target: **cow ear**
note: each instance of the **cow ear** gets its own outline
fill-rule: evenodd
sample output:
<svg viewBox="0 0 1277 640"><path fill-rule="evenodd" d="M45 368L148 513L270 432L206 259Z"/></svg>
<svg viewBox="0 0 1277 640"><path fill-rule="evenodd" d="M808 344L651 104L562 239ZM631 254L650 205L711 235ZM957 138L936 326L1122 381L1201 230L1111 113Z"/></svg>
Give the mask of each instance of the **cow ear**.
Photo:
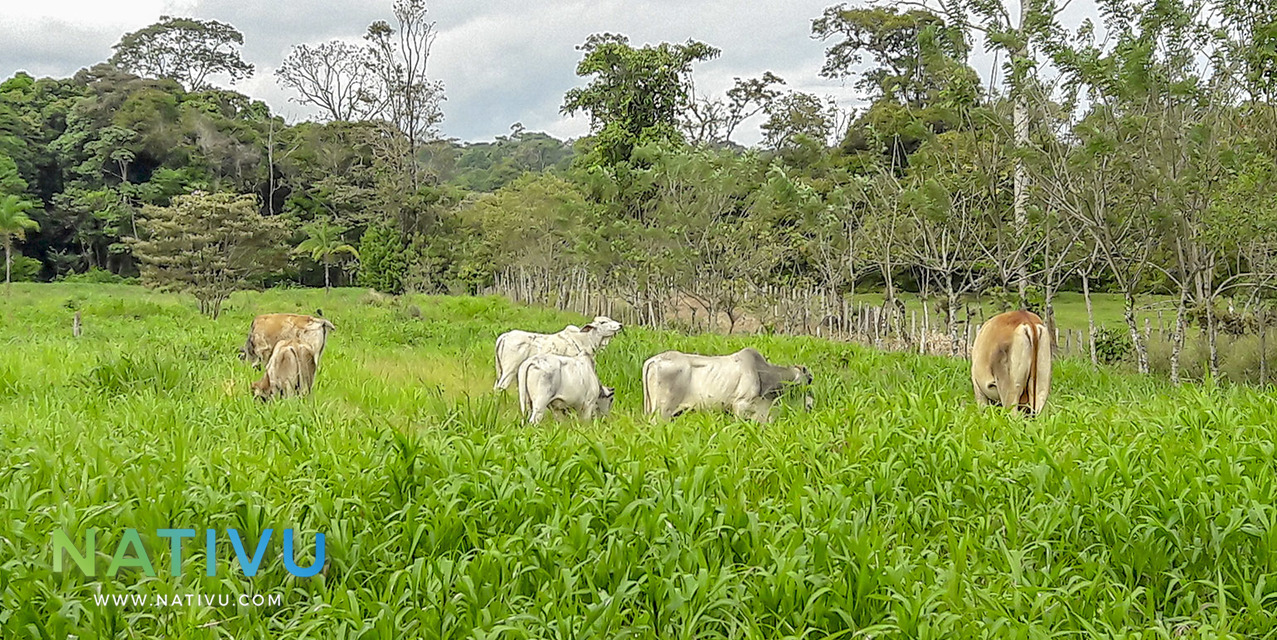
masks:
<svg viewBox="0 0 1277 640"><path fill-rule="evenodd" d="M614 397L614 388L603 386L602 389L602 394L601 392L602 397Z"/></svg>
<svg viewBox="0 0 1277 640"><path fill-rule="evenodd" d="M595 327L594 323L590 323L581 328L580 331L583 333L592 331Z"/></svg>

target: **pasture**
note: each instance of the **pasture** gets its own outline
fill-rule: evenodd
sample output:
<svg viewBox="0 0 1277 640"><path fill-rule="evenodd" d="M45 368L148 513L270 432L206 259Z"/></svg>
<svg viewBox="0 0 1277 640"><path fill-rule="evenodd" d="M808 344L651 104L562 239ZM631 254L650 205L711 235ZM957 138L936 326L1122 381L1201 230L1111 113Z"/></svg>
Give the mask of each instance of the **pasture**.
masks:
<svg viewBox="0 0 1277 640"><path fill-rule="evenodd" d="M121 285L16 285L0 304L0 638L818 638L1277 637L1277 397L1248 387L1170 384L1071 361L1057 362L1047 414L1032 421L974 405L966 361L884 352L808 338L687 336L629 328L599 354L599 378L616 389L616 407L606 421L521 424L514 395L493 396L493 339L506 328L553 331L582 317L517 307L495 298L407 297L395 303L373 301L358 290L237 293L216 322L196 314L193 300ZM805 363L815 375L813 411L783 404L768 427L711 415L690 415L659 425L641 418L640 364L665 348L722 354L748 344L778 363ZM271 311L313 312L319 306L334 325L311 399L261 404L247 387L258 374L235 358L253 314ZM305 580L285 572L277 545L252 579L232 570L205 577L202 545L187 549L182 577L169 576L165 541L150 533L168 526L239 531L254 542L265 528L327 533L327 569ZM93 594L281 594L278 607L96 605ZM99 528L98 576L52 571L51 532L62 528L74 541ZM127 569L111 578L102 571L125 528L136 528L157 561L155 578ZM84 315L84 335L70 336L74 309Z"/></svg>

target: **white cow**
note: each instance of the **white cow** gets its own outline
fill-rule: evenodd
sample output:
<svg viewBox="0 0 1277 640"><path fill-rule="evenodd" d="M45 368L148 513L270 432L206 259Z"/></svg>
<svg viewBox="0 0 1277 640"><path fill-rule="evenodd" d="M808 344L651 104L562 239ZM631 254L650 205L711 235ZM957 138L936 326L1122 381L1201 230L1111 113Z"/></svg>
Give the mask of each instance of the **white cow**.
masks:
<svg viewBox="0 0 1277 640"><path fill-rule="evenodd" d="M747 348L733 354L721 356L708 356L668 351L649 358L643 365L644 411L668 419L684 411L697 409L730 411L739 418L753 418L766 424L770 419L770 409L774 401L792 385L809 385L814 378L805 366L778 366L770 364L757 350ZM807 407L812 402L808 396Z"/></svg>
<svg viewBox="0 0 1277 640"><path fill-rule="evenodd" d="M601 385L597 377L592 359L584 356L565 356L554 354L537 354L525 360L518 369L518 384L520 409L527 414L529 423L538 423L550 408L563 411L571 409L577 411L586 419L604 416L610 411L615 390Z"/></svg>
<svg viewBox="0 0 1277 640"><path fill-rule="evenodd" d="M586 356L591 358L623 329L622 324L605 316L598 316L582 328L571 325L554 334L542 334L516 330L501 334L496 340L496 367L497 379L493 389L505 390L517 374L520 366L530 356L541 354L553 354L569 356Z"/></svg>

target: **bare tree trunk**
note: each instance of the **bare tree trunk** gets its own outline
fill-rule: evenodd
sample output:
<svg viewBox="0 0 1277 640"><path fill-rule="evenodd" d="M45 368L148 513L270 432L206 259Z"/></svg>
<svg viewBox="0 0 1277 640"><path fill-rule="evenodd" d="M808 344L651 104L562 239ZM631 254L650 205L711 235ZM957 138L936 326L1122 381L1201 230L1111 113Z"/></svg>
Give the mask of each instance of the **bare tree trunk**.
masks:
<svg viewBox="0 0 1277 640"><path fill-rule="evenodd" d="M1213 307L1213 299L1208 299L1206 310L1208 330L1209 358L1209 365L1212 378L1218 379L1219 373L1219 358L1217 342L1218 329Z"/></svg>
<svg viewBox="0 0 1277 640"><path fill-rule="evenodd" d="M1014 170L1014 218L1017 236L1021 237L1027 231L1028 171L1022 153L1016 155ZM1028 99L1025 93L1025 87L1021 86L1016 88L1013 111L1013 125L1016 149L1021 152L1029 147L1029 124ZM1022 255L1017 261L1015 276L1020 308L1027 308L1027 275ZM1027 52L1020 52L1019 56L1027 56Z"/></svg>
<svg viewBox="0 0 1277 640"><path fill-rule="evenodd" d="M1266 308L1260 308L1256 313L1258 327L1260 355L1259 370L1259 384L1266 387L1268 377L1267 342L1267 317L1268 313Z"/></svg>
<svg viewBox="0 0 1277 640"><path fill-rule="evenodd" d="M1134 293L1128 289L1124 294L1125 300L1124 315L1136 355L1138 372L1142 374L1149 374L1148 357L1147 350L1137 324L1134 307Z"/></svg>
<svg viewBox="0 0 1277 640"><path fill-rule="evenodd" d="M1090 359L1093 366L1098 366L1098 361L1096 345L1096 327L1091 295L1089 287L1089 273L1083 271L1082 276L1082 281L1084 297L1088 320L1088 342Z"/></svg>
<svg viewBox="0 0 1277 640"><path fill-rule="evenodd" d="M1187 298L1188 292L1184 289L1181 293L1177 308L1175 325L1172 337L1172 346L1170 378L1173 384L1180 384L1181 380L1180 374L1182 351L1186 335Z"/></svg>

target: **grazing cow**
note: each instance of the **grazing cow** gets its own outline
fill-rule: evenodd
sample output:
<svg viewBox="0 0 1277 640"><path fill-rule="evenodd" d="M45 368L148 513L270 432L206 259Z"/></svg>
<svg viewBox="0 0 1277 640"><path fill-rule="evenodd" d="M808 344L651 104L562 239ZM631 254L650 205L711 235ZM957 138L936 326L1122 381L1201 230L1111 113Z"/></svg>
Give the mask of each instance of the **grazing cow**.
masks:
<svg viewBox="0 0 1277 640"><path fill-rule="evenodd" d="M1015 407L1033 416L1042 411L1050 389L1051 373L1051 339L1046 326L1040 317L1029 311L1020 310L1000 314L987 321L979 331L972 348L972 378L976 400L981 406L998 403L1007 408Z"/></svg>
<svg viewBox="0 0 1277 640"><path fill-rule="evenodd" d="M325 318L298 314L276 313L260 315L253 320L245 343L240 352L240 359L258 368L269 359L276 344L286 340L297 340L307 343L314 355L316 368L325 346L327 334L335 329L334 325Z"/></svg>
<svg viewBox="0 0 1277 640"><path fill-rule="evenodd" d="M520 365L517 373L520 409L527 414L529 423L536 423L541 420L548 409L575 410L586 419L605 416L609 412L613 401L614 389L601 385L597 377L592 359L585 356L566 356L554 354L539 354L528 358Z"/></svg>
<svg viewBox="0 0 1277 640"><path fill-rule="evenodd" d="M770 364L757 350L746 348L733 354L721 356L707 356L668 351L649 358L643 365L644 412L668 419L689 409L728 410L739 418L753 418L764 423L769 422L771 405L792 385L809 385L814 378L805 366L778 366ZM807 396L805 405L810 409L811 399Z"/></svg>
<svg viewBox="0 0 1277 640"><path fill-rule="evenodd" d="M569 326L555 334L542 334L516 330L503 333L497 338L495 359L497 379L494 385L495 390L505 390L516 376L522 363L532 355L551 354L570 356L585 356L591 358L623 329L622 324L605 316L598 316L583 327Z"/></svg>
<svg viewBox="0 0 1277 640"><path fill-rule="evenodd" d="M256 398L264 401L280 397L305 396L311 392L317 369L316 358L309 344L299 340L285 340L276 344L267 364L262 378L252 384L253 392Z"/></svg>

